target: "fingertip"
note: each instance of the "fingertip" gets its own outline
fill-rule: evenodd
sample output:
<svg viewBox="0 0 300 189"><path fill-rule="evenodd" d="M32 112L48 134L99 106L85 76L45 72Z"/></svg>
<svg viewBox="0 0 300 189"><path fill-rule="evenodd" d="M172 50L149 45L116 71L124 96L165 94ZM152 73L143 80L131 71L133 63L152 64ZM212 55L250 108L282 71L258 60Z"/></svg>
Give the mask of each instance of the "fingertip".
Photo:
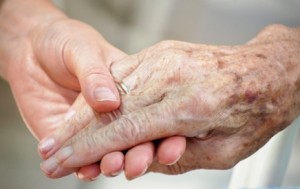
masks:
<svg viewBox="0 0 300 189"><path fill-rule="evenodd" d="M118 175L123 171L124 165L124 154L121 152L111 152L103 157L100 164L100 168L103 175L110 177L113 177Z"/></svg>
<svg viewBox="0 0 300 189"><path fill-rule="evenodd" d="M63 177L68 175L77 171L77 168L66 168L62 167L55 163L55 169L54 166L52 170L46 169L45 168L45 164L41 163L40 166L41 169L45 176L49 177L47 178L55 179Z"/></svg>
<svg viewBox="0 0 300 189"><path fill-rule="evenodd" d="M86 166L83 167L78 170L75 175L76 175L77 178L83 181L84 181L88 182L97 180L97 178L100 174L101 173L99 165L99 163L96 163Z"/></svg>
<svg viewBox="0 0 300 189"><path fill-rule="evenodd" d="M184 152L186 148L186 139L185 137L177 136L173 136L175 137L170 137L166 139L163 140L160 144L157 151L157 158L159 163L165 165L172 165L174 164L180 159Z"/></svg>
<svg viewBox="0 0 300 189"><path fill-rule="evenodd" d="M141 144L133 148L128 151L125 157L125 175L128 180L132 180L143 175L145 173L152 162L154 157L154 146L152 142L146 142L148 143Z"/></svg>
<svg viewBox="0 0 300 189"><path fill-rule="evenodd" d="M94 80L89 82L91 82L91 83L85 87L83 87L83 95L89 105L95 110L99 112L109 112L114 110L118 108L120 104L120 98L119 93L115 85L112 80L106 81L100 81Z"/></svg>
<svg viewBox="0 0 300 189"><path fill-rule="evenodd" d="M47 158L47 154L54 148L55 144L55 140L53 138L49 137L46 138L39 142L38 146L38 150L39 154L41 157L41 158L45 159Z"/></svg>

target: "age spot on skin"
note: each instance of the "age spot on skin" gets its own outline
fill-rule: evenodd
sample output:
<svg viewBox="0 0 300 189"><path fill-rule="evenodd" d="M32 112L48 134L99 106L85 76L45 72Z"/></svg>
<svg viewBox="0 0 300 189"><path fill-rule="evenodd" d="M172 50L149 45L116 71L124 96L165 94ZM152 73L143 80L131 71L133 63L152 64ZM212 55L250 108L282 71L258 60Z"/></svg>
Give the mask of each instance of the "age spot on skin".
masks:
<svg viewBox="0 0 300 189"><path fill-rule="evenodd" d="M218 69L223 69L225 66L225 62L220 60L219 59L217 63Z"/></svg>
<svg viewBox="0 0 300 189"><path fill-rule="evenodd" d="M256 57L263 59L267 59L267 56L263 54L256 54Z"/></svg>
<svg viewBox="0 0 300 189"><path fill-rule="evenodd" d="M241 83L243 79L239 74L235 73L233 73L234 77L234 81L237 83Z"/></svg>
<svg viewBox="0 0 300 189"><path fill-rule="evenodd" d="M244 143L243 144L244 149L245 148L249 147L250 143L246 143L248 142Z"/></svg>

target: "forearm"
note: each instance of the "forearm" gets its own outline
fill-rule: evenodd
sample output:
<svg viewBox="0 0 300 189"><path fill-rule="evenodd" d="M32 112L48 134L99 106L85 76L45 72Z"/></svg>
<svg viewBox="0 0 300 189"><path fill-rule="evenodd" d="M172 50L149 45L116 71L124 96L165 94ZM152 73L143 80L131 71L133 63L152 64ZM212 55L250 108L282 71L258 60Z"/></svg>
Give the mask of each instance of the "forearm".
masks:
<svg viewBox="0 0 300 189"><path fill-rule="evenodd" d="M53 5L52 1L48 0L2 0L0 3L0 65L0 76L6 80L6 72L8 65L9 60L5 59L6 52L15 49L7 49L7 46L14 40L21 37L26 37L30 31L34 29L37 25L41 24L46 23L54 19L60 18L65 16L60 10Z"/></svg>

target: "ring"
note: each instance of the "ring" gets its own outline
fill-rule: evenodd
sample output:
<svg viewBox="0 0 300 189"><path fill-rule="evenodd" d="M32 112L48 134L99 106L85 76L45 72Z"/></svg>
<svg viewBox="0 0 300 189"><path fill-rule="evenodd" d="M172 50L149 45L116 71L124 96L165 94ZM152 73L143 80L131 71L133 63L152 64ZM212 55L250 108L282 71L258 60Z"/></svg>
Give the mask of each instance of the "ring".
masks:
<svg viewBox="0 0 300 189"><path fill-rule="evenodd" d="M123 93L124 94L129 94L129 87L122 81L118 82L117 81L117 86L118 90L122 93L121 94Z"/></svg>

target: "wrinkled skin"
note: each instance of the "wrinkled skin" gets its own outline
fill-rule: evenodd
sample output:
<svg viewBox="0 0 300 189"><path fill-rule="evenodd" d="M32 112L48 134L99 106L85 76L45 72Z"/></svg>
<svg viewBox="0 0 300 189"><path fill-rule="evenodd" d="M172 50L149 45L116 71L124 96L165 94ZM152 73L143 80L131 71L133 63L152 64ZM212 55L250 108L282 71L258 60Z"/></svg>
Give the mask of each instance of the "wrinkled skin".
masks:
<svg viewBox="0 0 300 189"><path fill-rule="evenodd" d="M45 157L49 159L42 164L42 168L48 176L57 178L64 175L67 170L99 161L107 153L129 149L138 144L171 136L185 136L187 141L186 149L180 160L174 165L167 166L160 164L154 159L147 171L159 172L167 174L177 174L200 168L211 169L227 169L232 167L241 160L251 155L267 142L274 135L286 127L299 113L300 94L299 90L300 56L300 37L299 30L287 28L283 26L272 26L267 28L246 45L236 46L216 46L200 45L171 41L163 42L156 45L139 53L112 64L111 69L114 76L128 85L130 94L123 94L121 105L118 111L106 114L99 114L93 111L80 99L77 109L80 109L66 125L58 129L53 136L56 142L55 147ZM52 161L52 170L46 169L48 163ZM162 145L157 150L158 155L163 150ZM125 168L131 166L125 161Z"/></svg>

